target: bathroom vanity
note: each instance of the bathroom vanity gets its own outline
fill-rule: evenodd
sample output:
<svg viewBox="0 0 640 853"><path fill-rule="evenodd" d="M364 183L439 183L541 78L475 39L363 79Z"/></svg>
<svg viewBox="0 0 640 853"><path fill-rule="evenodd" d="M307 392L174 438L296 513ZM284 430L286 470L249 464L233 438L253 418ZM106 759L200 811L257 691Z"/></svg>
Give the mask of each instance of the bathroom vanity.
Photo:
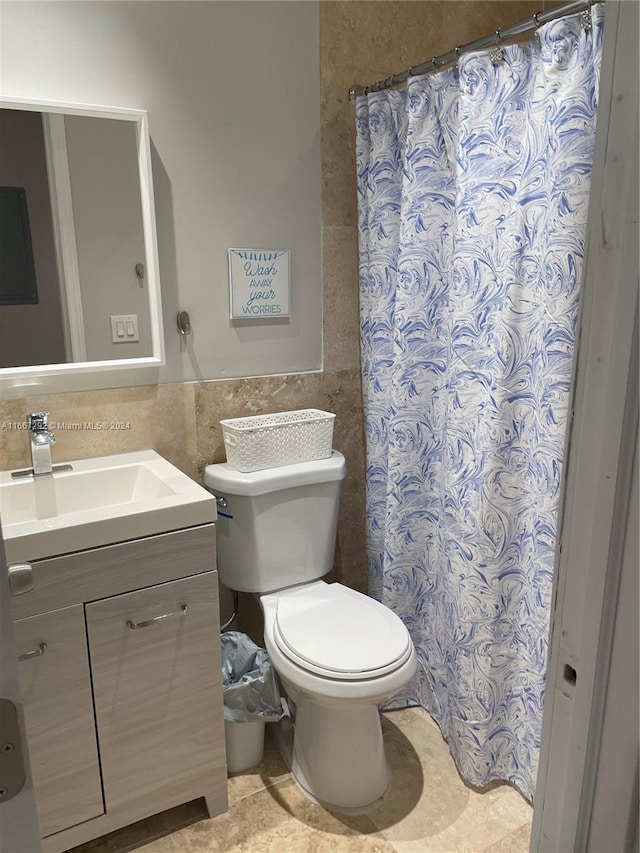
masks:
<svg viewBox="0 0 640 853"><path fill-rule="evenodd" d="M14 573L13 615L33 777L45 852L61 851L189 800L205 797L210 816L226 811L227 803L219 639L218 583L215 567L215 501L209 494L151 451L83 461L90 474L99 469L114 481L129 478L129 500L99 511L92 531L86 506L45 519L29 519L28 496L19 494L4 472L0 477L0 499L7 507L6 494L13 487L12 514L4 525L10 574ZM60 506L70 509L63 496L70 480L75 492L83 471L54 476L48 487L57 489ZM140 484L153 466L170 493L160 491L153 483ZM133 524L142 535L108 543L115 528L130 533ZM69 542L102 543L59 553L61 540ZM27 562L31 588L24 593L20 565ZM20 524L41 528L21 537ZM90 505L92 476L87 477L86 502ZM120 525L104 516L123 514ZM102 481L103 502L109 487ZM84 523L72 524L84 512ZM174 529L165 529L173 517ZM14 515L23 510L22 522Z"/></svg>

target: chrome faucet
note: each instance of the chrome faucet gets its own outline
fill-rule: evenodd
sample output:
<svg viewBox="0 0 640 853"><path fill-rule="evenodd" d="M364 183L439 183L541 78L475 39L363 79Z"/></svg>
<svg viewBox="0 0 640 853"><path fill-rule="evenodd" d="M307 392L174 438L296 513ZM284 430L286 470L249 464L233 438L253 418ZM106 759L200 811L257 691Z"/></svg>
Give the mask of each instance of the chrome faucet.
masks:
<svg viewBox="0 0 640 853"><path fill-rule="evenodd" d="M50 446L56 441L54 434L48 428L48 412L35 412L28 415L27 428L30 435L30 448L33 467L11 472L11 478L37 477L38 476L73 470L72 464L64 464L52 465Z"/></svg>
<svg viewBox="0 0 640 853"><path fill-rule="evenodd" d="M30 433L30 442L33 471L34 476L49 474L53 472L51 457L51 446L56 440L54 435L48 428L48 412L36 412L28 414L28 429Z"/></svg>

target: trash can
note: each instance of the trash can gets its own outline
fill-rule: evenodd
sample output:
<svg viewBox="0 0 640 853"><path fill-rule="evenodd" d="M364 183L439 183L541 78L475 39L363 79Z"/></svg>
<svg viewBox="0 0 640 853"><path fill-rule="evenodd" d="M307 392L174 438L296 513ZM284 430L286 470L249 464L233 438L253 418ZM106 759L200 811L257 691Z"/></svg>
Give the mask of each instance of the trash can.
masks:
<svg viewBox="0 0 640 853"><path fill-rule="evenodd" d="M265 723L280 720L285 714L275 671L265 649L260 648L245 634L238 632L226 632L221 635L222 674L227 767L229 772L239 772L259 763L263 757Z"/></svg>

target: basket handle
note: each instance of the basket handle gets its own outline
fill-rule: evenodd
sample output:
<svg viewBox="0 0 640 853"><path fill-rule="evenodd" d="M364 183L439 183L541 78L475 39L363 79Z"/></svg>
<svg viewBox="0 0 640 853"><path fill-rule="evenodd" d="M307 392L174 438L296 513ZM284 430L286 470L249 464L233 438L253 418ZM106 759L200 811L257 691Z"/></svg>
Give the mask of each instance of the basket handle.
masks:
<svg viewBox="0 0 640 853"><path fill-rule="evenodd" d="M237 444L237 440L235 436L229 433L225 436L225 442L231 446L233 447Z"/></svg>

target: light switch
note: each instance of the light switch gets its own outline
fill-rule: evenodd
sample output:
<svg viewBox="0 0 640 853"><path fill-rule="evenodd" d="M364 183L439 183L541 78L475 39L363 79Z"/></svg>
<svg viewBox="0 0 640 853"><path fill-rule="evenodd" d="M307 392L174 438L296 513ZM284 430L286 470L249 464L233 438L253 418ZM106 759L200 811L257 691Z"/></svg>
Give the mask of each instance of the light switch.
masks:
<svg viewBox="0 0 640 853"><path fill-rule="evenodd" d="M112 343L129 342L139 342L138 317L135 315L110 315L112 339Z"/></svg>

